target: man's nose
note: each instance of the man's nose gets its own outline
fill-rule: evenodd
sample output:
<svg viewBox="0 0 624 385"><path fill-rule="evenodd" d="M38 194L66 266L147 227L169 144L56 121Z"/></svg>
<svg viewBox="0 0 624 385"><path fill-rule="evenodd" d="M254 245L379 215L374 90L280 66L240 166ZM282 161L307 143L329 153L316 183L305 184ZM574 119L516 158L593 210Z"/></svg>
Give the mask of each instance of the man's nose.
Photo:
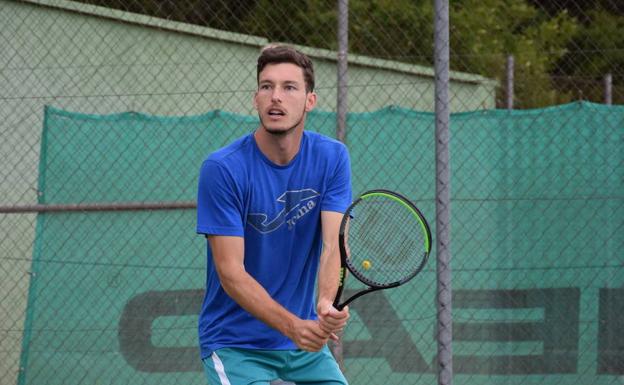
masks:
<svg viewBox="0 0 624 385"><path fill-rule="evenodd" d="M274 101L281 101L282 99L282 92L280 88L279 87L275 87L271 95L271 100Z"/></svg>

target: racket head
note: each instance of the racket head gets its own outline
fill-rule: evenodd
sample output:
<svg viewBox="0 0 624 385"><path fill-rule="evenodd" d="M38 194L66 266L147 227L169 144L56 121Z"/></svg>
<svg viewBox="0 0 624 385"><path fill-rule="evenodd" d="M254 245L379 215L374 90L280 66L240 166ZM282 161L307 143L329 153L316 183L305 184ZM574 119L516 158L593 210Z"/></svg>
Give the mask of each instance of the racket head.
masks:
<svg viewBox="0 0 624 385"><path fill-rule="evenodd" d="M393 191L376 189L368 191L360 195L347 210L341 222L339 238L342 264L359 280L374 289L383 289L398 286L410 280L422 270L426 264L431 250L431 233L427 221L415 205L407 198ZM344 267L341 271L341 286L343 286L346 273Z"/></svg>

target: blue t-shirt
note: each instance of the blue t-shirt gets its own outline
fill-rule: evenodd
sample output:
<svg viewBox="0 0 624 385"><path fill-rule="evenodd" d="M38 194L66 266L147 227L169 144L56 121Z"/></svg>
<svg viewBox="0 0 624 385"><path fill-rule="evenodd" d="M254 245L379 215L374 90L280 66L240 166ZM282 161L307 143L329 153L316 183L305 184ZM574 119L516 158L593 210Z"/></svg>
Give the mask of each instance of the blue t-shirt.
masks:
<svg viewBox="0 0 624 385"><path fill-rule="evenodd" d="M322 244L321 211L345 212L352 199L349 157L346 147L340 142L313 132L304 131L299 151L289 164L282 166L274 164L259 149L252 134L247 135L210 155L202 165L199 181L197 212L197 233L204 234L244 237L245 256L244 263L246 271L260 283L274 300L302 319L316 319L315 302L315 284ZM291 340L254 317L230 298L222 288L208 247L206 291L199 319L199 336L202 359L209 356L213 351L223 347L281 350L298 348Z"/></svg>

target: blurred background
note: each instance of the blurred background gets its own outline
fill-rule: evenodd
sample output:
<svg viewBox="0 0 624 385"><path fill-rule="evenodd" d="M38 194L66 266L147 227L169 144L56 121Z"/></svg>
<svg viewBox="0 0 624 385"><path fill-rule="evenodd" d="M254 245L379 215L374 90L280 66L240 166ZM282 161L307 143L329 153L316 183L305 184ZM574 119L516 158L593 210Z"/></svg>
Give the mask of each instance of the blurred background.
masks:
<svg viewBox="0 0 624 385"><path fill-rule="evenodd" d="M200 163L211 152L258 127L251 99L256 88L255 62L261 48L271 42L291 43L311 57L315 65L319 107L309 115L306 128L340 139L350 148L355 194L374 188L396 189L417 203L436 233L436 114L436 46L450 45L449 79L450 139L449 145L451 192L450 250L453 294L453 382L463 384L624 384L624 155L624 3L613 0L452 0L449 5L449 42L434 41L436 14L433 1L409 0L265 0L84 0L0 0L0 384L205 383L197 349L196 325L205 277L205 240L195 234L195 194ZM437 374L436 248L427 267L412 283L398 289L368 296L353 304L351 322L335 352L351 384L400 384L435 383Z"/></svg>

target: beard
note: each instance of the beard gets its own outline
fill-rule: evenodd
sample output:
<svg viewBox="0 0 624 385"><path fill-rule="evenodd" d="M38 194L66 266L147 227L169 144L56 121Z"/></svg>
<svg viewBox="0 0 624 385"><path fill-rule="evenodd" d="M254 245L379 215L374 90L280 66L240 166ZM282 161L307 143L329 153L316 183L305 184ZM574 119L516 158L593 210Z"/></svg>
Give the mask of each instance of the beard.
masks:
<svg viewBox="0 0 624 385"><path fill-rule="evenodd" d="M280 137L285 136L291 132L295 130L296 127L300 125L303 121L305 117L305 107L300 117L295 124L289 127L285 128L269 128L265 123L260 113L258 113L261 125L269 134Z"/></svg>

